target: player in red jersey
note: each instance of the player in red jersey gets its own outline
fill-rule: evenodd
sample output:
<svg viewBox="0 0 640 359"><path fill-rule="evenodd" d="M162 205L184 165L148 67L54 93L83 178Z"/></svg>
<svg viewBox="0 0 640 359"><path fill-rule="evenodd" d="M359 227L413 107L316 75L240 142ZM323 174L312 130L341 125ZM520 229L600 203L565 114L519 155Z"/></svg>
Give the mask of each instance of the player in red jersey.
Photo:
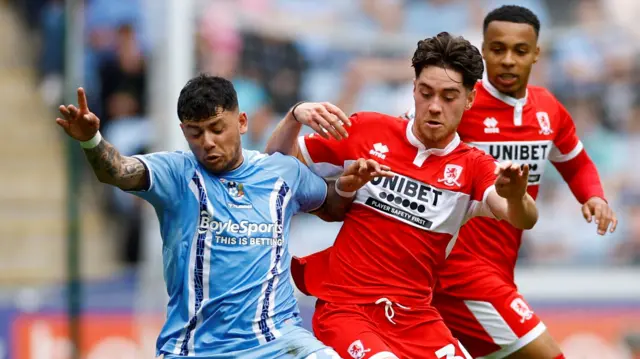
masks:
<svg viewBox="0 0 640 359"><path fill-rule="evenodd" d="M475 96L474 85L484 69L479 51L466 40L442 34L419 42L412 61L416 76L414 91L416 118L410 121L377 113L363 112L354 114L348 119L333 105L305 103L294 107L272 135L266 151L294 154L319 174L331 177L355 159L361 157L374 159L389 167L394 174L392 178L376 178L356 192L342 195L357 196L331 250L319 254L304 267L304 280L296 280L302 289L318 297L313 323L315 335L345 358L389 359L396 358L469 358L468 354L452 335L431 303L435 269L441 265L453 246L460 226L471 217L488 216L506 220L519 228L531 228L538 218L535 204L526 191L529 168L509 163L497 166L493 157L460 142L456 129L465 110L471 107ZM303 123L309 125L319 132L294 141ZM339 119L348 125L346 130L339 125ZM293 265L298 271L300 262Z"/></svg>
<svg viewBox="0 0 640 359"><path fill-rule="evenodd" d="M529 74L539 55L538 38L540 26L538 19L530 10L519 6L503 6L489 13L484 20L483 56L487 66L486 76L476 86L477 95L473 107L465 113L458 130L462 141L484 150L499 160L509 160L530 166L528 193L534 198L537 196L540 182L547 160L551 161L558 170L579 202L585 219L589 222L596 221L598 234L615 231L617 219L606 201L596 168L584 149L578 137L570 114L547 89L528 85ZM489 358L547 359L563 357L562 351L517 289L514 279L514 270L523 231L506 223L487 218L477 218L468 222L460 231L459 240L441 271L433 302L448 326L474 356Z"/></svg>

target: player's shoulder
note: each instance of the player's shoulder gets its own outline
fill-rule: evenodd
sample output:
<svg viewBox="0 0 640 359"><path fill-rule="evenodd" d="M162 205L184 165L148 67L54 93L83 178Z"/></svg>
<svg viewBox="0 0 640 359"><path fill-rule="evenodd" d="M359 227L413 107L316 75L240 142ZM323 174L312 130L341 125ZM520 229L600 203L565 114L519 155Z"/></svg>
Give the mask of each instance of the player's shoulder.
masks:
<svg viewBox="0 0 640 359"><path fill-rule="evenodd" d="M277 173L282 176L285 173L298 170L301 164L295 157L277 152L272 154L268 154L257 151L243 149L243 154L249 165L254 166L260 169Z"/></svg>
<svg viewBox="0 0 640 359"><path fill-rule="evenodd" d="M453 153L465 157L466 161L470 163L485 162L489 161L490 162L495 162L494 157L488 154L483 150L479 148L469 145L465 143L460 143L460 144Z"/></svg>
<svg viewBox="0 0 640 359"><path fill-rule="evenodd" d="M528 97L534 101L540 104L547 105L555 105L559 103L555 95L548 89L542 86L528 85L527 88L528 93Z"/></svg>
<svg viewBox="0 0 640 359"><path fill-rule="evenodd" d="M194 154L190 151L162 151L154 152L142 155L137 155L133 157L139 158L145 160L162 160L163 162L170 163L178 164L186 166L191 166L195 167L197 164L197 160Z"/></svg>

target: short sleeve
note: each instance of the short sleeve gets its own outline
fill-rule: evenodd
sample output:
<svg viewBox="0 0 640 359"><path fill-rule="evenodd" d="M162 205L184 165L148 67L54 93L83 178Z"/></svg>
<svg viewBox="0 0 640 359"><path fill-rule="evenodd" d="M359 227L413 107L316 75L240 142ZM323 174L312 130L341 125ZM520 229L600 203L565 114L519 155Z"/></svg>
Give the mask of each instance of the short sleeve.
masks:
<svg viewBox="0 0 640 359"><path fill-rule="evenodd" d="M479 216L491 217L495 217L486 202L490 192L495 191L495 181L497 177L495 171L497 164L494 158L491 156L482 154L476 161L475 172L473 176L473 187L471 191L470 205L467 214L468 218Z"/></svg>
<svg viewBox="0 0 640 359"><path fill-rule="evenodd" d="M155 207L161 206L166 208L179 201L187 187L186 174L189 160L185 154L181 152L159 152L150 154L133 156L145 164L149 178L149 188L144 191L131 191L131 193L146 200Z"/></svg>
<svg viewBox="0 0 640 359"><path fill-rule="evenodd" d="M557 114L558 118L557 133L554 139L554 145L549 155L549 160L557 163L562 162L566 162L576 157L583 149L583 145L576 133L576 128L570 114L562 104L556 100L558 108ZM548 114L540 111L537 115L539 121L549 121L548 119L540 118Z"/></svg>
<svg viewBox="0 0 640 359"><path fill-rule="evenodd" d="M297 187L294 196L299 208L299 212L311 212L319 208L324 204L328 191L327 184L324 179L315 174L298 160L295 160L296 163L299 168L298 174L299 172Z"/></svg>
<svg viewBox="0 0 640 359"><path fill-rule="evenodd" d="M300 150L305 161L311 170L318 175L324 177L333 177L342 173L344 168L344 163L348 158L348 150L355 132L354 129L358 123L358 114L354 114L350 118L352 125L351 127L345 127L350 136L347 139L337 140L332 137L326 139L316 133L298 137L298 142Z"/></svg>

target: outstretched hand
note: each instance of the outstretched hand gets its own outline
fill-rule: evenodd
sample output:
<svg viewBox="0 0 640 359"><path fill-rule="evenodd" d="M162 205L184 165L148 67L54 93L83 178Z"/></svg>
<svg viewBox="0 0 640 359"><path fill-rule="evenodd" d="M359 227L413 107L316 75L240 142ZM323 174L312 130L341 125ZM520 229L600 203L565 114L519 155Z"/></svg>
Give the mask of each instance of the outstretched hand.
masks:
<svg viewBox="0 0 640 359"><path fill-rule="evenodd" d="M526 164L521 166L510 161L506 161L497 165L495 172L498 176L495 183L496 191L500 197L508 199L520 199L524 197L527 191L529 172L529 166Z"/></svg>
<svg viewBox="0 0 640 359"><path fill-rule="evenodd" d="M309 126L320 135L325 138L333 137L338 140L349 137L347 131L343 126L352 126L349 119L339 107L327 102L318 103L312 102L305 102L295 106L293 114L295 119L304 125Z"/></svg>
<svg viewBox="0 0 640 359"><path fill-rule="evenodd" d="M59 111L63 118L57 118L56 123L71 137L79 141L87 141L93 138L98 131L100 126L100 121L98 117L89 110L85 92L83 88L78 88L77 92L78 106L70 105L66 106L62 105L59 107Z"/></svg>
<svg viewBox="0 0 640 359"><path fill-rule="evenodd" d="M393 174L388 166L379 164L379 163L372 159L368 159L360 158L353 163L348 167L345 170L339 179L337 186L341 191L350 192L356 191L362 187L371 180L376 177L393 177Z"/></svg>
<svg viewBox="0 0 640 359"><path fill-rule="evenodd" d="M599 235L605 235L608 229L612 233L615 231L618 223L617 217L609 205L604 199L597 197L591 197L582 207L582 214L586 221L590 223L594 220L597 225L597 230Z"/></svg>

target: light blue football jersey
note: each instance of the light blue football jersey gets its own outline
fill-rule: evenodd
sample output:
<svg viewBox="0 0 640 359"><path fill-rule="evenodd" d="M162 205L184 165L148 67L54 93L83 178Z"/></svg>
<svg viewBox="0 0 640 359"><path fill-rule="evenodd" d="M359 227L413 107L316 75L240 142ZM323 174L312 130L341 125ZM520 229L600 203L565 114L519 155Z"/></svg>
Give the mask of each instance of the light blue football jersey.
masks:
<svg viewBox="0 0 640 359"><path fill-rule="evenodd" d="M159 219L163 244L164 276L169 297L166 321L157 341L157 354L167 357L226 358L304 358L314 353L323 353L328 349L300 326L299 311L290 278L290 255L288 249L289 222L295 213L312 211L322 205L327 194L327 185L323 179L315 175L295 158L279 154L267 155L243 149L244 162L238 169L215 176L201 166L191 152L161 152L136 157L144 163L150 174L150 185L147 191L134 193L152 204ZM281 338L289 335L297 338Z"/></svg>

